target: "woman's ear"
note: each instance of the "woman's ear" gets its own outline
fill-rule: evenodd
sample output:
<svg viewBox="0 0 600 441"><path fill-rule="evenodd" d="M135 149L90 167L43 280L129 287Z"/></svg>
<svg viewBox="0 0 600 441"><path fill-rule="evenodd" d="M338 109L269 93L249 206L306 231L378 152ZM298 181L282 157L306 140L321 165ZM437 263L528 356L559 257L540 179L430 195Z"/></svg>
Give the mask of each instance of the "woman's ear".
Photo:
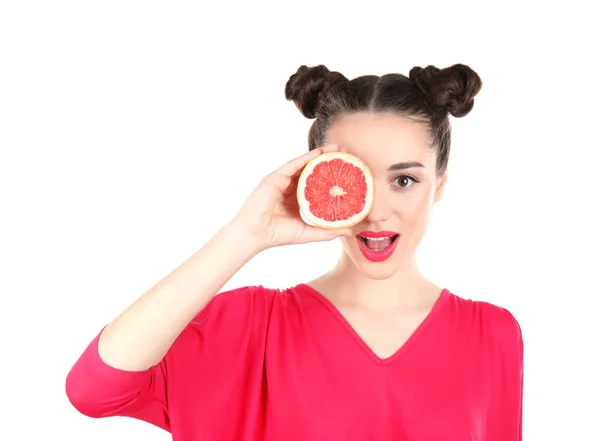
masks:
<svg viewBox="0 0 600 441"><path fill-rule="evenodd" d="M442 176L438 178L435 192L434 201L434 202L438 202L441 198L443 194L444 189L447 182L448 176L448 172L446 171Z"/></svg>

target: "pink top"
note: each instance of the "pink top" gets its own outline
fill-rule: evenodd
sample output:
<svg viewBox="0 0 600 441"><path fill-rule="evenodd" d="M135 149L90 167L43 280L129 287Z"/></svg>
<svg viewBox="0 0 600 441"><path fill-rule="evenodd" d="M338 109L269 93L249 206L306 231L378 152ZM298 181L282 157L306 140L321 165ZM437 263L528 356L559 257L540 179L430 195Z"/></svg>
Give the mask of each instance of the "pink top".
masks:
<svg viewBox="0 0 600 441"><path fill-rule="evenodd" d="M77 410L90 417L125 416L144 420L170 432L175 441L209 440L232 441L268 440L287 441L328 440L521 441L522 434L523 343L519 324L508 310L486 302L467 300L444 290L432 311L405 344L391 357L382 359L375 355L333 305L323 296L304 283L284 291L259 286L238 288L215 296L180 335L162 361L151 369L139 372L122 371L105 364L98 355L96 336L70 371L66 384L68 397Z"/></svg>

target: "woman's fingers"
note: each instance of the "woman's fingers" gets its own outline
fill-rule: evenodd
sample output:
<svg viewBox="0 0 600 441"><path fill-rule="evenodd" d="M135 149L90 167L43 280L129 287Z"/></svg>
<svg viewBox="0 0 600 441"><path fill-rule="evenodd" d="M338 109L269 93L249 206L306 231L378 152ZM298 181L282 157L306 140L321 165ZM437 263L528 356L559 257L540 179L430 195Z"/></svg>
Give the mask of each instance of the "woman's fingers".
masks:
<svg viewBox="0 0 600 441"><path fill-rule="evenodd" d="M320 227L307 225L304 229L300 238L302 242L310 242L329 241L339 237L345 237L352 236L353 234L351 229L327 229Z"/></svg>
<svg viewBox="0 0 600 441"><path fill-rule="evenodd" d="M305 167L308 162L316 157L322 153L337 151L339 151L339 146L334 144L330 144L323 147L312 150L296 158L291 160L274 172L289 178L293 177L296 173Z"/></svg>

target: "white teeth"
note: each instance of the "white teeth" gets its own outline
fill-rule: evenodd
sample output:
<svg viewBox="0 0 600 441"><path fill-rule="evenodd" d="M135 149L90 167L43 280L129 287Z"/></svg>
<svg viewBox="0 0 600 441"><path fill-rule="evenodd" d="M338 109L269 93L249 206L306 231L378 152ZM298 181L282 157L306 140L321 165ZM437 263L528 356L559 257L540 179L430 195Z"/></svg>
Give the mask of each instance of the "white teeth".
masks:
<svg viewBox="0 0 600 441"><path fill-rule="evenodd" d="M388 239L390 239L394 236L388 236L390 237L385 237L375 238L367 237L364 239L371 241L382 241Z"/></svg>

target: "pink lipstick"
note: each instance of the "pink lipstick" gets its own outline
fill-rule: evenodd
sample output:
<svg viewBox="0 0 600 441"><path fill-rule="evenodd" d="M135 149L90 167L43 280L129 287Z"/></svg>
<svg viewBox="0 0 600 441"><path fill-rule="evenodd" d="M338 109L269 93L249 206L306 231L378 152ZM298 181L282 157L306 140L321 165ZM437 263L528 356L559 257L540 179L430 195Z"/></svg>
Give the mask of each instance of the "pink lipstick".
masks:
<svg viewBox="0 0 600 441"><path fill-rule="evenodd" d="M398 242L399 234L391 231L363 231L357 235L358 246L364 256L369 260L375 262L380 262L386 260L393 254Z"/></svg>

